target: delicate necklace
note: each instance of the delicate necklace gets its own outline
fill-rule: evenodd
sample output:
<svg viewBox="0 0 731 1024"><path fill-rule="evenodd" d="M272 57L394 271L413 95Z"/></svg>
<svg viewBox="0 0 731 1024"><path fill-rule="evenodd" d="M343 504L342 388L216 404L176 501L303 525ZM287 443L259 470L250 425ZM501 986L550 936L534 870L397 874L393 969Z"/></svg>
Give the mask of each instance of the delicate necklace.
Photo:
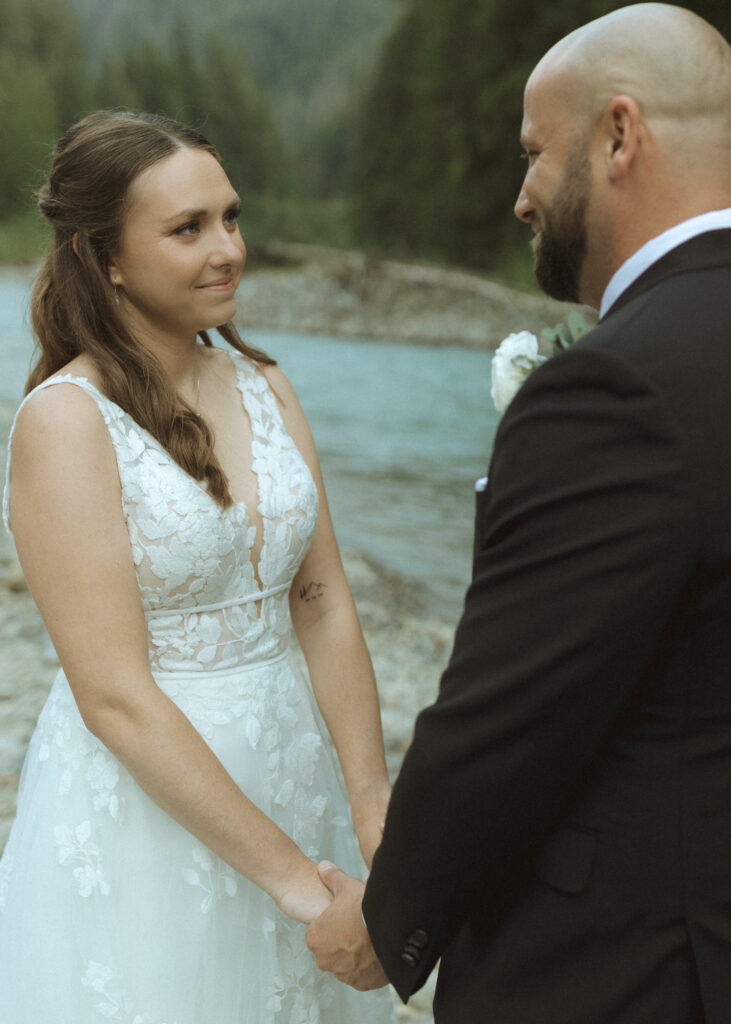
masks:
<svg viewBox="0 0 731 1024"><path fill-rule="evenodd" d="M198 354L198 349L196 348L195 358L196 378L196 390L195 415L200 417L200 366Z"/></svg>

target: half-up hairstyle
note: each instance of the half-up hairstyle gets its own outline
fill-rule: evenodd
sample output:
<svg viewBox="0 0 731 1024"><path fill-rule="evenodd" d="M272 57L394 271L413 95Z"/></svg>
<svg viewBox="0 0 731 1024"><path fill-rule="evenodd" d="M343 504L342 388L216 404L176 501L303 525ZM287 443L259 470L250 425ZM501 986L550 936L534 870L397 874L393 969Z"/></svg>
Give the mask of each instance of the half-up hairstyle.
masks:
<svg viewBox="0 0 731 1024"><path fill-rule="evenodd" d="M159 360L137 340L124 325L108 272L120 242L130 187L139 173L182 148L202 149L219 159L214 147L198 131L160 115L99 111L78 122L63 135L56 148L49 177L38 196L38 207L53 229L51 248L37 278L31 298L32 322L40 353L26 384L26 394L82 352L91 356L98 370L104 393L154 436L189 475L206 483L210 495L224 508L233 504L226 478L214 454L212 430L177 394ZM219 334L235 349L260 363L272 365L274 361L261 352L246 345L231 322L217 327ZM205 346L212 343L204 330L198 334Z"/></svg>

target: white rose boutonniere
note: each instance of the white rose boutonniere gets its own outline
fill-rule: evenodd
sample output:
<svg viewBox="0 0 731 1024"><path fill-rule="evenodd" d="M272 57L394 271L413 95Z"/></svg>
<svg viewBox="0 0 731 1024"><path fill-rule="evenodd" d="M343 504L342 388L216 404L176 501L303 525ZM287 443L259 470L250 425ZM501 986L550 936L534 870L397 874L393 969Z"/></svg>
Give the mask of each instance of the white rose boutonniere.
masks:
<svg viewBox="0 0 731 1024"><path fill-rule="evenodd" d="M499 413L503 413L528 375L547 358L538 353L538 341L535 335L527 331L522 331L508 336L501 342L492 359L492 379L491 396Z"/></svg>
<svg viewBox="0 0 731 1024"><path fill-rule="evenodd" d="M503 413L529 374L549 357L539 353L537 336L527 331L511 334L500 343L492 359L492 379L491 396L499 413ZM568 318L568 324L560 324L553 328L544 329L541 333L544 339L552 344L554 354L570 346L588 330L588 325L576 311L571 311Z"/></svg>

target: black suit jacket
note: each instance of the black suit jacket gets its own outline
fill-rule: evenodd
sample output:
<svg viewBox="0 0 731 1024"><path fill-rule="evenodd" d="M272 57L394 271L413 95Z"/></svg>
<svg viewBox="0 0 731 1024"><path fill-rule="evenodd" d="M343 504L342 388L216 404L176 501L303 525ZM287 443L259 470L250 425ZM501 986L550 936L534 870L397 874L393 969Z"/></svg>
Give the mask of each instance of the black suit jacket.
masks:
<svg viewBox="0 0 731 1024"><path fill-rule="evenodd" d="M442 957L435 1007L437 1023L464 1024L727 1024L731 1019L731 230L719 230L690 240L661 259L624 293L596 329L531 375L509 407L496 437L487 491L478 496L473 578L437 702L421 713L393 795L384 836L365 894L364 913L377 953L402 998L408 998Z"/></svg>

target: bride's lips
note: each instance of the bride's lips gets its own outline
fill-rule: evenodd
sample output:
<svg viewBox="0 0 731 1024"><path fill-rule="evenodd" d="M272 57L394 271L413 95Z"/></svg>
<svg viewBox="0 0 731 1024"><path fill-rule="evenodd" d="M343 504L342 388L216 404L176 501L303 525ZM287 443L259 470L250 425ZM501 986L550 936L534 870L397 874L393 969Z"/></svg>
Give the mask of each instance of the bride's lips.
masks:
<svg viewBox="0 0 731 1024"><path fill-rule="evenodd" d="M235 291L236 283L233 278L225 278L197 286L199 290L206 290L220 292Z"/></svg>

